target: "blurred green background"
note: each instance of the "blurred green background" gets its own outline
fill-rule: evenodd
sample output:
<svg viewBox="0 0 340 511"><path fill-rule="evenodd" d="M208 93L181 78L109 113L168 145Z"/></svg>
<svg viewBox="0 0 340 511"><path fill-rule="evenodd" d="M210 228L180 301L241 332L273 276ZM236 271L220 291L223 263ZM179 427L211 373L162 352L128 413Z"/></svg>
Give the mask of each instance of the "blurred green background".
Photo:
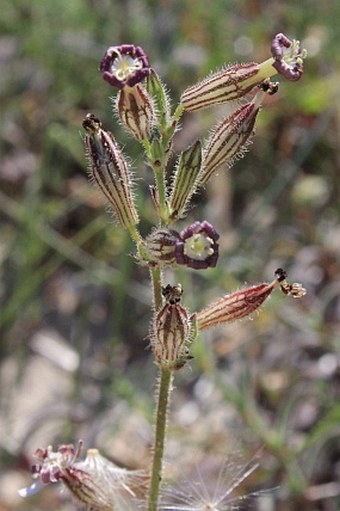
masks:
<svg viewBox="0 0 340 511"><path fill-rule="evenodd" d="M202 272L180 271L174 277L184 285L186 305L194 312L213 299L244 285L272 279L276 267L285 267L291 281L303 282L309 294L299 302L277 293L255 318L213 331L196 341L194 362L177 376L172 405L167 458L176 477L189 472L194 462L202 464L201 475L210 480L208 457L223 458L239 444L247 459L261 448L260 468L241 492L262 488L280 487L253 502L253 510L337 511L340 505L339 301L340 281L339 171L340 117L339 89L340 5L338 1L155 0L4 0L0 9L0 275L0 357L1 379L0 426L0 510L66 510L74 508L65 495L52 487L24 502L17 495L17 489L30 483L31 456L37 447L83 439L87 447L95 446L118 463L133 468L146 467L149 461L156 368L147 349L151 299L147 270L135 265L132 242L112 221L95 189L87 181L81 122L86 112L94 112L123 144L137 175L139 208L143 211L142 232L149 233L155 220L148 189L151 179L137 144L124 132L113 117L110 96L115 94L98 74L99 61L108 46L126 43L141 45L168 86L175 104L183 88L228 62L268 59L272 36L281 31L302 41L309 54L300 83L281 81L279 94L268 99L259 119L256 136L248 154L228 172L221 172L200 197L185 223L206 218L221 234L221 255L217 269ZM179 152L197 137L203 138L226 110L220 109L184 117L174 148Z"/></svg>

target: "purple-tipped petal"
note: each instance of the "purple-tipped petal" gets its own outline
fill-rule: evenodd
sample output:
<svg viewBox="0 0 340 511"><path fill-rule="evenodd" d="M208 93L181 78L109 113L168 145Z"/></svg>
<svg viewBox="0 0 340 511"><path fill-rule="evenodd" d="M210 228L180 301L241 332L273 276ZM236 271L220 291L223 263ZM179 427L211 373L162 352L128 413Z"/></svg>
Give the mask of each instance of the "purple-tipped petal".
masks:
<svg viewBox="0 0 340 511"><path fill-rule="evenodd" d="M282 33L278 33L272 41L271 49L272 55L275 61L272 65L276 69L278 73L282 75L291 81L295 81L299 80L303 73L303 60L306 56L306 50L301 49L300 42L295 40L291 40Z"/></svg>

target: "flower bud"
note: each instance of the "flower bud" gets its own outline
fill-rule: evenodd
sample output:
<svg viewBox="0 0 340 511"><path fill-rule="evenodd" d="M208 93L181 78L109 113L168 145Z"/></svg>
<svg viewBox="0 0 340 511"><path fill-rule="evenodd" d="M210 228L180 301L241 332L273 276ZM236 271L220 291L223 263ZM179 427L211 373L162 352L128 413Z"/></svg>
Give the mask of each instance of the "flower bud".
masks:
<svg viewBox="0 0 340 511"><path fill-rule="evenodd" d="M158 119L159 127L162 131L167 128L171 118L170 103L167 91L165 86L162 82L160 78L154 69L151 69L146 82L146 88L148 92L153 99L155 106L156 112Z"/></svg>
<svg viewBox="0 0 340 511"><path fill-rule="evenodd" d="M169 285L162 289L163 295L166 299L166 303L158 311L155 316L152 328L152 345L156 363L162 367L171 370L181 369L192 357L189 352L187 345L190 335L190 330L191 324L188 312L180 303L182 293L182 289L180 285L174 286Z"/></svg>
<svg viewBox="0 0 340 511"><path fill-rule="evenodd" d="M148 254L151 262L162 264L173 264L176 260L176 256L175 252L176 246L176 242L180 239L178 231L163 228L159 228L154 230L145 240L145 247Z"/></svg>
<svg viewBox="0 0 340 511"><path fill-rule="evenodd" d="M170 212L170 217L172 220L183 217L187 209L191 199L196 190L196 180L201 168L202 156L201 142L197 141L180 155L173 181L171 191L169 203L171 214Z"/></svg>
<svg viewBox="0 0 340 511"><path fill-rule="evenodd" d="M285 280L286 274L282 269L278 269L275 273L276 278L270 283L263 283L240 290L225 296L210 305L201 311L197 313L197 324L198 330L204 330L220 324L228 323L238 319L244 318L250 315L262 305L265 300L269 297L275 288L280 287L284 294L291 295L296 298L300 298L304 296L306 292L302 285L297 283L290 285Z"/></svg>
<svg viewBox="0 0 340 511"><path fill-rule="evenodd" d="M124 88L126 86L132 87L141 82L150 72L150 67L147 56L141 47L136 47L130 44L125 44L118 46L113 46L108 48L103 57L100 64L100 71L105 81L120 89Z"/></svg>
<svg viewBox="0 0 340 511"><path fill-rule="evenodd" d="M258 101L252 101L251 103L247 103L233 113L219 124L214 131L210 139L204 152L204 162L198 180L200 186L205 185L210 178L219 168L222 164L227 163L229 169L236 160L242 157L250 144L254 129L255 122L260 108Z"/></svg>
<svg viewBox="0 0 340 511"><path fill-rule="evenodd" d="M132 192L131 173L123 154L119 148L117 143L111 133L102 129L100 121L92 114L87 114L82 126L88 133L85 137L85 144L90 162L89 171L91 176L103 194L109 202L121 225L126 228L129 229L138 223L138 215L134 205Z"/></svg>
<svg viewBox="0 0 340 511"><path fill-rule="evenodd" d="M120 119L125 127L126 127L137 140L142 141L150 138L152 129L155 122L154 110L151 98L143 86L138 84L133 87L125 86L119 93L117 100L117 108Z"/></svg>
<svg viewBox="0 0 340 511"><path fill-rule="evenodd" d="M192 224L180 232L180 238L176 243L176 263L185 265L194 269L205 269L209 267L215 267L218 259L219 251L219 246L217 242L219 235L210 223L206 221L201 222L197 221Z"/></svg>

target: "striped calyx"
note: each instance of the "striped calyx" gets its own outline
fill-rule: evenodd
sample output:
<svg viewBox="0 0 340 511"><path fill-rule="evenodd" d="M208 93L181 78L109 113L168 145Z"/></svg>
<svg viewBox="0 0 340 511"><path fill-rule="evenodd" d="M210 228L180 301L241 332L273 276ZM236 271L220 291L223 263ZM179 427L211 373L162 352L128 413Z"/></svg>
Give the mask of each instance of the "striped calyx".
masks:
<svg viewBox="0 0 340 511"><path fill-rule="evenodd" d="M213 105L222 104L235 99L241 98L251 90L256 84L261 82L265 77L256 78L260 73L260 65L253 62L251 63L229 65L215 73L213 73L198 83L187 88L181 96L181 103L186 111L193 111L202 109Z"/></svg>
<svg viewBox="0 0 340 511"><path fill-rule="evenodd" d="M174 263L176 260L176 243L179 239L179 233L174 230L163 228L156 228L145 240L145 247L149 258L149 262L157 264L168 265Z"/></svg>
<svg viewBox="0 0 340 511"><path fill-rule="evenodd" d="M198 178L198 185L203 187L222 165L226 164L229 168L233 165L235 161L243 156L251 142L254 131L255 122L259 111L262 99L265 93L261 90L250 103L246 103L217 125L208 141L204 152L204 156L202 168Z"/></svg>
<svg viewBox="0 0 340 511"><path fill-rule="evenodd" d="M152 100L145 88L140 84L138 84L133 87L126 86L120 90L117 100L117 109L119 117L123 124L136 139L140 141L146 140L150 138L152 129L155 123L155 114Z"/></svg>
<svg viewBox="0 0 340 511"><path fill-rule="evenodd" d="M177 370L183 367L187 361L192 358L189 351L188 345L191 327L191 322L188 312L180 303L182 293L182 289L180 285L174 286L168 285L161 290L166 301L163 306L159 309L155 315L151 331L152 346L156 364L169 370Z"/></svg>
<svg viewBox="0 0 340 511"><path fill-rule="evenodd" d="M202 157L202 149L200 141L197 141L187 149L181 153L175 172L172 184L169 202L170 212L170 218L173 220L184 216L188 208L191 199L196 190L196 185L197 177L201 169Z"/></svg>

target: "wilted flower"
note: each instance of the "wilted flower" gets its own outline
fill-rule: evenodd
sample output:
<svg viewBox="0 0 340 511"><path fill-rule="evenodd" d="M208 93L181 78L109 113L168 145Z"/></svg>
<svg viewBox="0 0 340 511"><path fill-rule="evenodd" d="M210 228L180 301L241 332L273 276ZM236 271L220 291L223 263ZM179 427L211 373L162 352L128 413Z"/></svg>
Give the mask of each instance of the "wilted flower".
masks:
<svg viewBox="0 0 340 511"><path fill-rule="evenodd" d="M219 246L217 242L219 235L211 224L206 221L197 221L192 224L180 232L180 238L176 243L176 263L185 265L194 269L205 269L209 267L215 267L218 259L219 251Z"/></svg>
<svg viewBox="0 0 340 511"><path fill-rule="evenodd" d="M274 289L280 287L285 294L290 295L296 298L301 298L307 293L301 284L295 283L291 285L285 281L286 273L283 269L278 269L275 273L276 278L270 283L263 283L240 290L225 296L209 305L204 309L197 313L197 326L198 330L202 330L214 327L219 324L228 323L238 319L247 317L257 310L270 295Z"/></svg>
<svg viewBox="0 0 340 511"><path fill-rule="evenodd" d="M134 205L132 191L131 172L124 156L112 134L112 133L103 129L100 121L92 114L88 114L83 122L83 127L88 133L85 137L85 144L90 162L89 171L95 182L103 194L109 202L118 219L122 226L130 230L138 223L138 215Z"/></svg>
<svg viewBox="0 0 340 511"><path fill-rule="evenodd" d="M103 57L100 64L100 71L104 79L105 80L112 85L121 89L127 85L128 86L132 87L141 82L150 72L150 67L147 56L141 47L128 44L124 44L119 46L112 46L108 48Z"/></svg>
<svg viewBox="0 0 340 511"><path fill-rule="evenodd" d="M180 303L183 288L179 285L175 286L168 285L161 290L167 302L159 309L155 315L151 329L151 341L156 363L162 367L171 370L177 370L183 367L187 361L192 358L187 345L189 340L191 328L191 322L188 312Z"/></svg>
<svg viewBox="0 0 340 511"><path fill-rule="evenodd" d="M67 488L78 503L85 506L93 511L104 511L121 510L126 508L126 502L129 501L129 508L135 495L133 489L144 483L144 473L136 471L129 471L118 467L101 455L97 449L88 449L85 460L77 460L84 444L80 441L76 450L72 444L66 445L60 445L55 452L51 445L46 449L38 449L34 455L38 462L32 468L32 475L38 481L31 486L18 491L22 497L30 496L43 488L47 484L60 482Z"/></svg>
<svg viewBox="0 0 340 511"><path fill-rule="evenodd" d="M181 97L181 103L184 109L188 111L193 111L205 108L213 105L222 104L235 99L242 98L257 85L261 84L264 80L276 74L277 72L282 74L287 78L291 80L296 80L300 78L303 70L303 60L306 56L306 51L301 49L298 41L290 41L287 37L282 34L277 34L273 40L272 45L272 50L273 58L268 59L260 64L256 63L237 64L229 65L210 75L200 82L186 89Z"/></svg>
<svg viewBox="0 0 340 511"><path fill-rule="evenodd" d="M291 284L287 283L286 279L287 275L286 271L281 268L280 268L275 271L275 274L280 285L280 287L283 293L294 298L301 298L306 295L307 290L303 287L301 283L295 283Z"/></svg>

